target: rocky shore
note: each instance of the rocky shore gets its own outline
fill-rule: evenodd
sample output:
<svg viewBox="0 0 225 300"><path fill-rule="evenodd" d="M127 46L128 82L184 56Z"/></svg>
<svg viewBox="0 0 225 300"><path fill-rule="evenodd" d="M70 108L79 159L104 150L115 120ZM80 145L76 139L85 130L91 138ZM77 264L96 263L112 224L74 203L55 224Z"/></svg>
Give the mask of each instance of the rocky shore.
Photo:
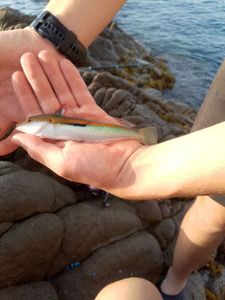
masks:
<svg viewBox="0 0 225 300"><path fill-rule="evenodd" d="M134 203L110 196L108 207L103 204L104 193L100 192L93 194L86 186L70 182L58 177L42 166L31 160L25 152L20 149L0 162L0 300L92 300L102 287L113 281L130 276L144 277L156 283L171 263L173 249L182 216L192 203L194 199L169 199L165 201L142 201ZM162 93L164 89L173 87L175 80L164 61L151 55L147 50L113 23L111 23L89 48L86 66L138 65L138 67L93 71L83 69L81 73L90 91L99 105L112 116L123 118L136 124L141 127L152 125L157 126L160 142L188 133L196 115L196 110L176 101L163 99ZM218 260L224 260L225 247L222 243L219 250L206 267L192 275L186 289L185 300L200 300L209 299L225 300L225 271L223 266L218 267ZM5 30L25 27L35 16L25 16L13 9L0 9L0 30Z"/></svg>

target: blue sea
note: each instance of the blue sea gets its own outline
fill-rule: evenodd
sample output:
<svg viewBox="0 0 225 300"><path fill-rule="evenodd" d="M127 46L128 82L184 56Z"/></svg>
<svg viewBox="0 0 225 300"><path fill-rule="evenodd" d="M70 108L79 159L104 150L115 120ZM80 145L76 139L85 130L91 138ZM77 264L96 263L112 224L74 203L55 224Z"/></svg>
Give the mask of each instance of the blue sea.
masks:
<svg viewBox="0 0 225 300"><path fill-rule="evenodd" d="M225 1L221 0L182 0L129 0L123 8L116 16L117 23L149 49L154 54L166 59L176 79L175 87L170 91L165 92L165 97L177 99L195 107L199 107L203 100L208 88L218 69L225 55ZM39 13L47 2L46 0L0 0L0 6L9 6L20 10L27 13Z"/></svg>

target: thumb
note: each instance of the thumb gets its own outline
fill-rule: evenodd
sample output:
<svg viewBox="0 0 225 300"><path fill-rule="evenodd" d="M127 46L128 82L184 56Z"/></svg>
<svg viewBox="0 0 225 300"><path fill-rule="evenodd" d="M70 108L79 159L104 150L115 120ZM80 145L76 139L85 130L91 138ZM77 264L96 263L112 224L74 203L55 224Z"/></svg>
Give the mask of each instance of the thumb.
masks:
<svg viewBox="0 0 225 300"><path fill-rule="evenodd" d="M46 166L55 172L58 173L59 168L60 169L63 162L62 159L62 154L61 149L57 146L51 143L49 143L45 141L38 137L32 135L21 133L17 133L12 137L12 141L19 146L20 146L25 149L30 156L35 160Z"/></svg>
<svg viewBox="0 0 225 300"><path fill-rule="evenodd" d="M13 135L11 141L18 146L22 147L23 148L28 151L28 150L34 148L36 144L37 145L40 140L40 138L27 134L21 133L17 133Z"/></svg>

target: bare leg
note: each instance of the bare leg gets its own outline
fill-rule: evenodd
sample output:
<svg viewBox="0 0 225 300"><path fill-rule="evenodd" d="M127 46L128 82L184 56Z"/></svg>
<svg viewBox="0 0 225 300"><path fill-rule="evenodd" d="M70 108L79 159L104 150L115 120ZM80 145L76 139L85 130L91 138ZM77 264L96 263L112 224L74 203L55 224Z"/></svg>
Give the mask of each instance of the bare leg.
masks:
<svg viewBox="0 0 225 300"><path fill-rule="evenodd" d="M217 247L223 239L225 234L225 196L216 197L214 196L203 196L197 198L194 204L187 213L182 223L174 253L173 263L161 285L161 291L170 295L174 295L180 292L184 287L191 273L206 263L210 255ZM225 62L223 62L211 86L203 104L199 112L193 127L193 131L201 129L223 121L225 120Z"/></svg>
<svg viewBox="0 0 225 300"><path fill-rule="evenodd" d="M107 286L101 291L100 292L95 299L96 300L162 300L162 298L159 292L155 286L150 282L144 279L138 278L127 278L129 279L124 279L113 283Z"/></svg>
<svg viewBox="0 0 225 300"><path fill-rule="evenodd" d="M177 294L183 289L190 274L197 269L206 263L210 255L217 247L224 238L225 226L225 207L216 201L209 197L204 196L197 198L194 204L187 213L182 222L174 254L173 264L161 286L162 291L170 295Z"/></svg>
<svg viewBox="0 0 225 300"><path fill-rule="evenodd" d="M194 131L202 129L218 123L225 121L225 60L224 60L218 71L214 80L211 85L202 105L199 111L192 129L192 131Z"/></svg>

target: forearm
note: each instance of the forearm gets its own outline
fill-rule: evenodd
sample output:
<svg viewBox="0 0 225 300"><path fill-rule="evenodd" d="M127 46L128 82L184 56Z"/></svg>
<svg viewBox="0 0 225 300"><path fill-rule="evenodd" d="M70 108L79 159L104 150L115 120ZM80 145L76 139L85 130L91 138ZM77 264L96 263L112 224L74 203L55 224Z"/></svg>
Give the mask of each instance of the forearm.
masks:
<svg viewBox="0 0 225 300"><path fill-rule="evenodd" d="M119 193L124 197L136 199L159 199L182 196L193 196L207 194L225 194L225 122L219 124L203 130L153 146L145 148L138 153L131 163L128 161L122 172L129 178L128 182L125 182L114 192Z"/></svg>
<svg viewBox="0 0 225 300"><path fill-rule="evenodd" d="M79 39L87 48L91 43L96 37L106 26L121 7L126 1L124 0L66 0L62 1L56 0L51 0L48 4L46 8L48 10L60 19L60 20L67 28L71 30L77 35Z"/></svg>

